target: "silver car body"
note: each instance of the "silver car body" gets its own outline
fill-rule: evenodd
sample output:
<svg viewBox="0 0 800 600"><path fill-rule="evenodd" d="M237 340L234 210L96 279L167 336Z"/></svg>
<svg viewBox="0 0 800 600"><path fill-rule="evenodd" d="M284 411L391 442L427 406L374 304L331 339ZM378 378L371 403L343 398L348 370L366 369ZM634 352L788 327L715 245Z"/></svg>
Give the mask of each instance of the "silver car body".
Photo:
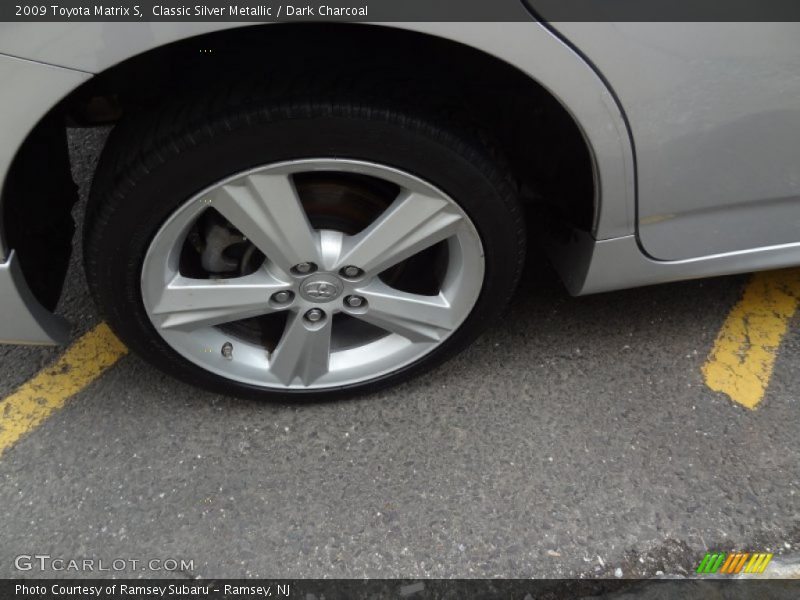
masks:
<svg viewBox="0 0 800 600"><path fill-rule="evenodd" d="M595 221L590 232L574 231L567 241L548 240L548 251L571 293L577 295L698 277L800 265L800 23L538 23L533 21L512 23L394 23L385 25L415 31L463 43L511 64L550 91L570 113L581 130L592 155L595 181ZM218 29L241 26L231 23L0 23L0 181L4 180L14 155L41 117L65 96L95 75L126 59L168 43ZM68 329L62 319L41 308L28 290L12 249L3 244L4 229L0 226L0 340L12 343L51 343L64 341Z"/></svg>

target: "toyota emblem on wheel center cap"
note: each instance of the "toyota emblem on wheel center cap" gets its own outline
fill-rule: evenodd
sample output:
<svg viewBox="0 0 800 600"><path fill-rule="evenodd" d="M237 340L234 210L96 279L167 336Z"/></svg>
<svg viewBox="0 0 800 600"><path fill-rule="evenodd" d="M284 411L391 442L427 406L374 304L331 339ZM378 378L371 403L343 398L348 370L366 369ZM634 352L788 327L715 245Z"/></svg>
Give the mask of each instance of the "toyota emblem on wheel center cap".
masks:
<svg viewBox="0 0 800 600"><path fill-rule="evenodd" d="M343 290L343 284L337 277L327 274L317 274L306 279L300 286L300 293L306 299L313 302L322 303L331 301L339 297Z"/></svg>

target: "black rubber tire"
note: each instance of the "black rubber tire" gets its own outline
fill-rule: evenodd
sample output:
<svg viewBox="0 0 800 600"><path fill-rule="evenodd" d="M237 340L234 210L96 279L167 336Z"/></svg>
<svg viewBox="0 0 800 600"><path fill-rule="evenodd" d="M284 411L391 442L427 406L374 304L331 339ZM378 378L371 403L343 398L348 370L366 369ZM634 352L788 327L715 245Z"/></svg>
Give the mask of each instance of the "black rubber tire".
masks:
<svg viewBox="0 0 800 600"><path fill-rule="evenodd" d="M228 91L209 98L174 103L139 113L117 125L108 139L91 191L85 227L85 265L93 296L112 329L131 350L162 370L185 381L219 393L268 399L305 398L319 399L372 391L401 382L437 365L469 344L502 311L516 286L525 256L525 230L513 180L501 159L482 136L448 111L432 112L393 101L329 92L272 93L255 90L240 92ZM320 390L280 390L255 387L219 377L184 359L164 342L150 322L141 299L140 278L143 259L151 239L169 215L197 192L220 180L246 169L286 159L336 157L363 159L397 167L435 184L459 203L477 227L485 250L485 283L474 309L459 329L429 355L390 374L354 385Z"/></svg>

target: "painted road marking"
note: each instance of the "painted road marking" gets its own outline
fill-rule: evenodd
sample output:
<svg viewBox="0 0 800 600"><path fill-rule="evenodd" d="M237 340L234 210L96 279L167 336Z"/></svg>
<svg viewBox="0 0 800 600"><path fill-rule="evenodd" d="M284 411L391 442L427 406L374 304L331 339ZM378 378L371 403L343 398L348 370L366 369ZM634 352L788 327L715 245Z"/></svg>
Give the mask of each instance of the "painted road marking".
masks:
<svg viewBox="0 0 800 600"><path fill-rule="evenodd" d="M51 414L62 407L69 398L82 390L126 354L127 350L105 323L101 323L80 338L52 365L44 369L9 396L0 401L0 456L25 434L38 426Z"/></svg>
<svg viewBox="0 0 800 600"><path fill-rule="evenodd" d="M762 272L754 275L745 288L741 299L730 312L702 369L706 385L713 390L724 393L734 401L750 409L755 409L763 398L769 383L780 344L788 328L789 321L796 312L800 303L800 269L788 269L779 271Z"/></svg>
<svg viewBox="0 0 800 600"><path fill-rule="evenodd" d="M702 369L705 381L709 388L726 394L734 401L751 409L756 408L767 389L780 343L788 328L788 323L800 305L800 269L756 273L746 287L742 298L730 312ZM51 366L43 370L0 403L0 456L25 434L38 426L51 414L62 407L70 397L81 391L126 354L127 350L105 323L101 323L80 338Z"/></svg>

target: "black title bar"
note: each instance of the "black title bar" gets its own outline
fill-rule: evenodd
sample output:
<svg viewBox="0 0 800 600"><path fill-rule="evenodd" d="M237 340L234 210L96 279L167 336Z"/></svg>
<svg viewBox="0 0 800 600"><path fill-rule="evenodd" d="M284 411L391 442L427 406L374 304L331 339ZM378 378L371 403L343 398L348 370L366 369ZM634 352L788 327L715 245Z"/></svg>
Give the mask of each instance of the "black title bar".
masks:
<svg viewBox="0 0 800 600"><path fill-rule="evenodd" d="M13 22L166 22L183 21L206 22L286 22L309 21L394 22L503 22L530 21L533 17L552 22L584 21L595 22L671 21L696 22L727 21L747 22L782 21L800 22L800 0L486 0L321 0L309 2L288 2L280 0L113 0L106 2L99 0L3 0L0 4L0 21Z"/></svg>

